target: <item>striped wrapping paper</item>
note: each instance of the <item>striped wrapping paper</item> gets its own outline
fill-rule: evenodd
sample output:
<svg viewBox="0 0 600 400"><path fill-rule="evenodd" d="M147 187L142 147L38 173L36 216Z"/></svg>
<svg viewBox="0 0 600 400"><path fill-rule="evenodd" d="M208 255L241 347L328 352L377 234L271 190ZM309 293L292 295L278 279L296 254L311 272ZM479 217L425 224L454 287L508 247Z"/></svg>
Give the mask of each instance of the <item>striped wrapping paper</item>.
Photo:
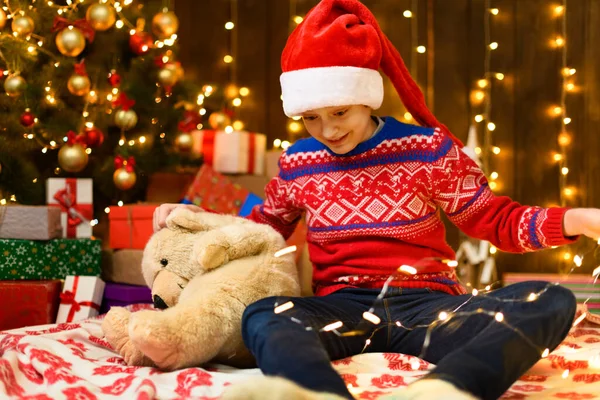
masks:
<svg viewBox="0 0 600 400"><path fill-rule="evenodd" d="M600 279L598 279L594 285L594 277L590 275L576 274L565 275L553 274L519 273L505 273L503 277L503 282L505 286L519 282L537 280L559 283L563 286L568 288L575 294L578 303L583 303L587 300L587 307L590 313L600 315Z"/></svg>

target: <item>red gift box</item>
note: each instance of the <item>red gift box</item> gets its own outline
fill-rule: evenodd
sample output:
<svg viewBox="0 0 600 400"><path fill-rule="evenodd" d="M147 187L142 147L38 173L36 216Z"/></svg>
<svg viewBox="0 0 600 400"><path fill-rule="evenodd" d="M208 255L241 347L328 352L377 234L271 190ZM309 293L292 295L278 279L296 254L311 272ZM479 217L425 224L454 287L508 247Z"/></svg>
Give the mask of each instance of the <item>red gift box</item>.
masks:
<svg viewBox="0 0 600 400"><path fill-rule="evenodd" d="M0 330L7 330L37 325L50 324L55 322L59 303L59 297L62 287L62 282L59 280L44 280L42 281L0 281L0 297L4 303L0 312Z"/></svg>
<svg viewBox="0 0 600 400"><path fill-rule="evenodd" d="M109 218L109 244L112 249L143 249L153 233L153 213L159 204L137 204L133 205L125 205L120 207L116 206L110 207Z"/></svg>
<svg viewBox="0 0 600 400"><path fill-rule="evenodd" d="M214 171L210 166L203 164L189 188L185 199L187 203L191 203L208 210L223 214L230 214L237 215L251 192L238 184L232 183L230 179Z"/></svg>

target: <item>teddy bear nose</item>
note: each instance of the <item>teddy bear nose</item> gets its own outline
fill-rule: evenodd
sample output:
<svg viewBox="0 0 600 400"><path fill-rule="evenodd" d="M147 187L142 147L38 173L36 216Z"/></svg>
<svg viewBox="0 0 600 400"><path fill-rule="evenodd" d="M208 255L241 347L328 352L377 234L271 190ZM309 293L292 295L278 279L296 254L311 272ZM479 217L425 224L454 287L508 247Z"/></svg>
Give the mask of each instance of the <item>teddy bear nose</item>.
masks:
<svg viewBox="0 0 600 400"><path fill-rule="evenodd" d="M160 296L156 295L154 295L153 298L154 307L161 310L169 308L168 307L167 305L164 301Z"/></svg>

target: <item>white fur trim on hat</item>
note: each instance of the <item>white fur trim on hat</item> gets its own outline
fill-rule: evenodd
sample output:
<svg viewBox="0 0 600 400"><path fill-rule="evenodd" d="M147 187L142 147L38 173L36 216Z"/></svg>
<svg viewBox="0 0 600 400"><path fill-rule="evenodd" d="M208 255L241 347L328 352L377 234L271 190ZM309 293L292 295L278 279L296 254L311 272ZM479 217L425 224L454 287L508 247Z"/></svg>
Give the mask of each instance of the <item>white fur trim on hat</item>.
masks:
<svg viewBox="0 0 600 400"><path fill-rule="evenodd" d="M288 117L296 116L306 111L324 107L351 105L366 105L376 110L381 106L383 99L383 81L379 72L374 69L344 66L309 68L285 72L281 74L280 78L284 111Z"/></svg>

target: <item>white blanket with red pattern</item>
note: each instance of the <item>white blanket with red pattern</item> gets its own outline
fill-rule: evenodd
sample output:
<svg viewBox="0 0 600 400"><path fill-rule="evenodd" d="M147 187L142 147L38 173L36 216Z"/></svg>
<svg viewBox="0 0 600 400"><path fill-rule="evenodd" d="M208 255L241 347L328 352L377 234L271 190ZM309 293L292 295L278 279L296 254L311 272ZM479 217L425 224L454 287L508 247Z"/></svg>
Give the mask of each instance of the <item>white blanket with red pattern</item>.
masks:
<svg viewBox="0 0 600 400"><path fill-rule="evenodd" d="M206 368L193 368L165 373L153 368L127 366L102 338L99 318L77 323L41 326L0 332L0 398L5 399L140 399L218 399L226 386L261 374L258 369L242 370L221 366ZM558 349L537 364L513 386L501 399L568 399L573 400L600 399L600 326L583 323L574 329ZM419 367L414 371L416 357L387 353L361 354L333 363L358 399L375 399L409 384L433 366L419 359Z"/></svg>

